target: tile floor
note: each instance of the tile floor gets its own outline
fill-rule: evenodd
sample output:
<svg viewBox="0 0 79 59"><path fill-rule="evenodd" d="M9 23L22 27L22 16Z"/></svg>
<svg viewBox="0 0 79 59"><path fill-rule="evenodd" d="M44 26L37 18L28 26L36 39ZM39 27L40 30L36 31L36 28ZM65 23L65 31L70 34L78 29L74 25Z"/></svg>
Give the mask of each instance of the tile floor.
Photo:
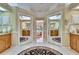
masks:
<svg viewBox="0 0 79 59"><path fill-rule="evenodd" d="M11 47L11 48L7 50L0 54L3 55L16 55L22 51L28 48L36 46L43 46L51 48L56 50L60 52L64 55L79 55L79 53L78 53L75 51L67 47L62 46L58 44L54 43L50 44L52 43L43 42L45 43L35 43L23 44L19 46L13 47Z"/></svg>

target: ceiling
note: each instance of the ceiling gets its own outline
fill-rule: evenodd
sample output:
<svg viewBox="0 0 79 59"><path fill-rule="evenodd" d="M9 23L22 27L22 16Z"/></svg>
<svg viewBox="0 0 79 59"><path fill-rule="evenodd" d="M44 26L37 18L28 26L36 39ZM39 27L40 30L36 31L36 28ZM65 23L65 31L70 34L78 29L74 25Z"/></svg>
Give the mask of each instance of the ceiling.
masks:
<svg viewBox="0 0 79 59"><path fill-rule="evenodd" d="M60 8L65 4L59 3L16 3L18 4L14 3L11 3L8 5L13 6L18 6L18 7L23 9L32 11L36 17L44 17L47 12L50 11L55 11L63 8Z"/></svg>

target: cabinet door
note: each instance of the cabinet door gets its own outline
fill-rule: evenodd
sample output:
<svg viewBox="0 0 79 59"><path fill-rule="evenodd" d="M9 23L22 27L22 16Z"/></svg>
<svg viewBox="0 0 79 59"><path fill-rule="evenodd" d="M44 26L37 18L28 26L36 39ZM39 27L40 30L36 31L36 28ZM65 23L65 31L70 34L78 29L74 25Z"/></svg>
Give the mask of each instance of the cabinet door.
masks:
<svg viewBox="0 0 79 59"><path fill-rule="evenodd" d="M77 36L74 36L72 43L73 45L73 49L75 49L76 51L77 47L76 44L77 46L77 42L76 39L77 41Z"/></svg>
<svg viewBox="0 0 79 59"><path fill-rule="evenodd" d="M9 34L5 36L6 48L9 48L11 45L11 35Z"/></svg>
<svg viewBox="0 0 79 59"><path fill-rule="evenodd" d="M6 48L10 48L11 44L11 40L10 39L6 39Z"/></svg>
<svg viewBox="0 0 79 59"><path fill-rule="evenodd" d="M77 50L79 53L79 37L77 40Z"/></svg>
<svg viewBox="0 0 79 59"><path fill-rule="evenodd" d="M70 47L73 48L72 40L73 42L72 38L73 40L73 35L71 33L70 35Z"/></svg>
<svg viewBox="0 0 79 59"><path fill-rule="evenodd" d="M2 39L0 39L0 52L4 51L5 49L5 41Z"/></svg>
<svg viewBox="0 0 79 59"><path fill-rule="evenodd" d="M75 35L71 34L70 43L72 49L76 50L76 48L77 46L76 47L77 41L75 41L79 38Z"/></svg>

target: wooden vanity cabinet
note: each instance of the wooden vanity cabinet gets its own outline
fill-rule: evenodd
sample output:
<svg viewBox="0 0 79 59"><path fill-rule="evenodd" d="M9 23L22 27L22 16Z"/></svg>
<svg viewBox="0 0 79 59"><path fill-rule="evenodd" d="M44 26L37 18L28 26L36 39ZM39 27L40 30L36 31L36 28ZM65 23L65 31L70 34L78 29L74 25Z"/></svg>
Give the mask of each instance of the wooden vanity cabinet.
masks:
<svg viewBox="0 0 79 59"><path fill-rule="evenodd" d="M6 48L10 48L11 44L11 34L6 34L8 35L5 35L4 39L5 37L6 47Z"/></svg>
<svg viewBox="0 0 79 59"><path fill-rule="evenodd" d="M11 34L3 34L5 35L0 35L0 52L2 52L7 49L11 47Z"/></svg>
<svg viewBox="0 0 79 59"><path fill-rule="evenodd" d="M79 52L79 35L75 34L70 34L70 47L76 51Z"/></svg>
<svg viewBox="0 0 79 59"><path fill-rule="evenodd" d="M77 39L77 52L79 52L79 39Z"/></svg>
<svg viewBox="0 0 79 59"><path fill-rule="evenodd" d="M4 51L6 46L5 47L6 43L5 45L5 39L4 41L0 35L0 52Z"/></svg>
<svg viewBox="0 0 79 59"><path fill-rule="evenodd" d="M77 40L77 36L73 34L70 34L70 45L72 49L76 50L77 49L76 46Z"/></svg>

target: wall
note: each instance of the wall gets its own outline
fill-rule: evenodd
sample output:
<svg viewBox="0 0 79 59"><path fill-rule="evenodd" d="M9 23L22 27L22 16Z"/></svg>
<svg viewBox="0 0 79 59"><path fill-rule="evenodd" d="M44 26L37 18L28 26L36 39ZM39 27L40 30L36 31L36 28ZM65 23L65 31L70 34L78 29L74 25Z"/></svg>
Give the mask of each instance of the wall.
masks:
<svg viewBox="0 0 79 59"><path fill-rule="evenodd" d="M73 8L69 9L71 8L65 8L64 12L64 16L63 21L64 19L63 24L64 22L63 27L63 31L64 29L62 36L62 45L67 46L65 47L70 47L70 33L69 29L70 31L70 26L72 23L72 15L79 14L79 11L75 11L71 9Z"/></svg>
<svg viewBox="0 0 79 59"><path fill-rule="evenodd" d="M63 24L62 36L62 45L68 47L70 46L70 38L69 35L70 37L69 33L70 35L69 30L69 23L71 19L71 15L70 17L71 13L71 12L68 8L64 8L63 18L63 22L62 26Z"/></svg>

